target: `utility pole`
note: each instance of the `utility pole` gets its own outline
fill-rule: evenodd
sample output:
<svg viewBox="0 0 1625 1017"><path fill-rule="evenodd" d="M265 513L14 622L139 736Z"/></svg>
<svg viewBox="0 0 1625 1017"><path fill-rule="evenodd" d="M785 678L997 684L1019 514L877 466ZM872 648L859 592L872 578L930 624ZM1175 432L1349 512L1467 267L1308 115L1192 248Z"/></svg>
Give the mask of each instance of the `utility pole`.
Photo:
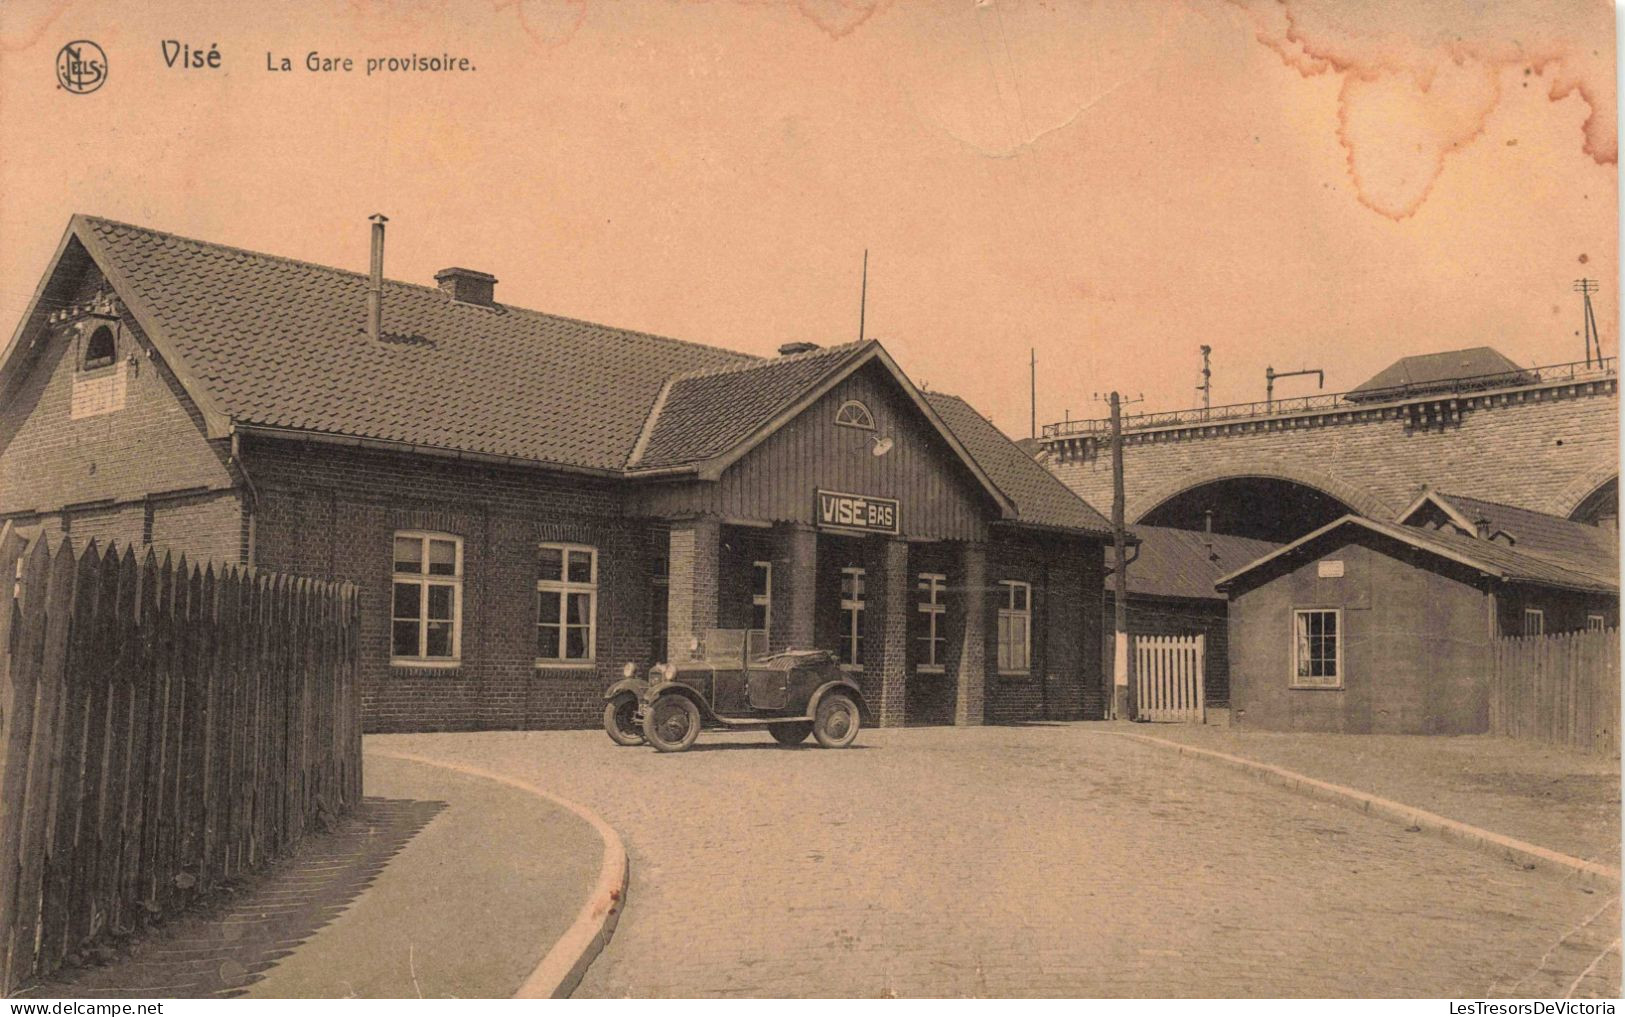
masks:
<svg viewBox="0 0 1625 1017"><path fill-rule="evenodd" d="M1115 390L1110 393L1111 453L1113 479L1112 525L1114 554L1114 651L1112 713L1114 719L1131 718L1133 705L1130 691L1127 616L1125 501L1121 401L1119 393Z"/></svg>

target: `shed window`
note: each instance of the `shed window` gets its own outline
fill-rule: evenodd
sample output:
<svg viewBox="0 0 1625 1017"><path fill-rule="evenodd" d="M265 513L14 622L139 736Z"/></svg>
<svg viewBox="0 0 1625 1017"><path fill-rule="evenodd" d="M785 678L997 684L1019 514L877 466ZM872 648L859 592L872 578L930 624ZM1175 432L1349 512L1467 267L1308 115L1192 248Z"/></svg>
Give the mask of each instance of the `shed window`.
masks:
<svg viewBox="0 0 1625 1017"><path fill-rule="evenodd" d="M1341 611L1336 609L1324 610L1294 610L1294 667L1291 684L1295 687L1312 688L1340 688L1343 682L1341 628Z"/></svg>
<svg viewBox="0 0 1625 1017"><path fill-rule="evenodd" d="M460 626L463 565L462 539L450 534L404 531L394 536L392 603L392 663L447 665L456 664L460 657Z"/></svg>
<svg viewBox="0 0 1625 1017"><path fill-rule="evenodd" d="M834 422L838 425L870 430L875 430L875 423L872 414L863 402L853 400L845 401L838 409Z"/></svg>
<svg viewBox="0 0 1625 1017"><path fill-rule="evenodd" d="M1600 631L1606 628L1606 620L1604 615L1592 613L1587 615L1586 620L1586 631Z"/></svg>
<svg viewBox="0 0 1625 1017"><path fill-rule="evenodd" d="M86 370L111 365L116 355L115 341L112 329L108 326L103 325L94 329L85 344L82 368Z"/></svg>
<svg viewBox="0 0 1625 1017"><path fill-rule="evenodd" d="M1030 668L1031 630L1031 586L1024 582L1004 580L999 583L1001 590L998 617L998 671L1002 674L1027 674Z"/></svg>
<svg viewBox="0 0 1625 1017"><path fill-rule="evenodd" d="M1523 628L1522 635L1527 636L1537 636L1544 635L1544 611L1539 609L1524 609L1523 614Z"/></svg>
<svg viewBox="0 0 1625 1017"><path fill-rule="evenodd" d="M594 662L596 637L597 553L592 546L558 543L539 544L536 585L537 665L582 665Z"/></svg>
<svg viewBox="0 0 1625 1017"><path fill-rule="evenodd" d="M917 670L926 673L943 673L945 663L945 574L920 573L917 581L919 624Z"/></svg>

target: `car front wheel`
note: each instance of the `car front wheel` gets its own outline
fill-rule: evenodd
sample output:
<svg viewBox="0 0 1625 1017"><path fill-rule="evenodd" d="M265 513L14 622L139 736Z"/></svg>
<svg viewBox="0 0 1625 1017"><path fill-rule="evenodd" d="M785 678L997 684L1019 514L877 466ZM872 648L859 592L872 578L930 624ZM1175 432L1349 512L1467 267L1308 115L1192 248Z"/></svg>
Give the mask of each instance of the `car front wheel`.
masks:
<svg viewBox="0 0 1625 1017"><path fill-rule="evenodd" d="M781 745L790 746L801 744L812 732L813 725L809 722L795 722L772 725L769 730L774 740Z"/></svg>
<svg viewBox="0 0 1625 1017"><path fill-rule="evenodd" d="M631 693L618 697L606 704L603 721L606 732L612 741L621 746L631 746L643 744L644 738L641 727L636 721L637 699Z"/></svg>
<svg viewBox="0 0 1625 1017"><path fill-rule="evenodd" d="M701 726L701 717L697 706L688 698L680 694L667 694L661 696L646 709L643 724L643 733L647 741L661 752L680 752L690 747L697 737Z"/></svg>
<svg viewBox="0 0 1625 1017"><path fill-rule="evenodd" d="M851 745L857 736L861 723L861 717L856 702L844 693L835 692L827 695L820 701L815 716L813 732L818 744L826 748L843 748Z"/></svg>

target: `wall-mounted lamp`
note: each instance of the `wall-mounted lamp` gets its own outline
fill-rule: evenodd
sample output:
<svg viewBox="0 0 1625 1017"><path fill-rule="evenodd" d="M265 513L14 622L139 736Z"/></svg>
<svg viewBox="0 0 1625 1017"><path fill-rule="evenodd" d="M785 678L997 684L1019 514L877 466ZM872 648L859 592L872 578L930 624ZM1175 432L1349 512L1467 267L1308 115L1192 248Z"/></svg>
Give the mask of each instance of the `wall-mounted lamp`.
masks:
<svg viewBox="0 0 1625 1017"><path fill-rule="evenodd" d="M885 455L894 448L894 444L893 438L872 434L869 436L872 443L871 454L877 458Z"/></svg>

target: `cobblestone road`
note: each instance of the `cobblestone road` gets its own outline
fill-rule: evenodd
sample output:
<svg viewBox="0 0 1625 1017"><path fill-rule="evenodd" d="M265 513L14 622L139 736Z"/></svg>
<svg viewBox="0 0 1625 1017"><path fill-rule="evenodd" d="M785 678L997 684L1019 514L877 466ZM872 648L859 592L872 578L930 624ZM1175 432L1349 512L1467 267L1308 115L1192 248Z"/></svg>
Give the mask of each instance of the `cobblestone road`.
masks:
<svg viewBox="0 0 1625 1017"><path fill-rule="evenodd" d="M703 736L695 750L678 756L615 747L598 731L377 737L376 744L494 768L534 781L599 811L624 837L633 865L628 905L610 944L588 972L577 996L674 995L1031 996L1086 995L1484 996L1499 993L1618 994L1618 899L1364 816L1285 793L1219 768L1078 726L865 731L854 750L778 749L765 734Z"/></svg>

